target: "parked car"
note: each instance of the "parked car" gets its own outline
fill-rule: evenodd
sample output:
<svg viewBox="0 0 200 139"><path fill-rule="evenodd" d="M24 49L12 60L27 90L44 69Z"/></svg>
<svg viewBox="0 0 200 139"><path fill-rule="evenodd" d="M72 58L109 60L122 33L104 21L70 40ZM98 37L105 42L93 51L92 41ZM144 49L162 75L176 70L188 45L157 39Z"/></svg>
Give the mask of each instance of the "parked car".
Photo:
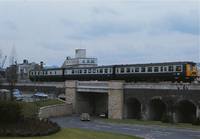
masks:
<svg viewBox="0 0 200 139"><path fill-rule="evenodd" d="M21 101L25 98L18 92L13 92L13 96L15 101Z"/></svg>
<svg viewBox="0 0 200 139"><path fill-rule="evenodd" d="M109 117L108 116L108 111L103 111L105 112L100 113L100 117L105 118Z"/></svg>
<svg viewBox="0 0 200 139"><path fill-rule="evenodd" d="M47 95L42 92L38 92L35 94L34 95L35 98L46 99L48 98L48 95Z"/></svg>
<svg viewBox="0 0 200 139"><path fill-rule="evenodd" d="M87 120L85 121L90 121L90 115L87 113L82 113L81 116L81 121Z"/></svg>
<svg viewBox="0 0 200 139"><path fill-rule="evenodd" d="M21 94L22 96L22 92L18 89L13 89L12 92L17 92Z"/></svg>

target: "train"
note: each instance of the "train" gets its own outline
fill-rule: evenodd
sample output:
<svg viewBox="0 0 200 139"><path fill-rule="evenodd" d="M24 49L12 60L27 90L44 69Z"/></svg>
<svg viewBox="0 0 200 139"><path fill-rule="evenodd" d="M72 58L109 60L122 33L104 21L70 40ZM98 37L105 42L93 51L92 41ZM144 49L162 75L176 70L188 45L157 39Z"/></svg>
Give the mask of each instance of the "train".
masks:
<svg viewBox="0 0 200 139"><path fill-rule="evenodd" d="M87 67L73 67L65 68L43 69L38 69L30 70L29 73L29 78L31 81L40 82L63 82L67 80L76 80L85 81L96 80L100 81L117 80L124 80L127 82L138 82L142 81L149 82L160 82L164 81L179 82L190 82L195 81L198 76L198 68L196 63L187 61L183 61L185 62L170 62L158 63L136 64L114 65L101 66Z"/></svg>

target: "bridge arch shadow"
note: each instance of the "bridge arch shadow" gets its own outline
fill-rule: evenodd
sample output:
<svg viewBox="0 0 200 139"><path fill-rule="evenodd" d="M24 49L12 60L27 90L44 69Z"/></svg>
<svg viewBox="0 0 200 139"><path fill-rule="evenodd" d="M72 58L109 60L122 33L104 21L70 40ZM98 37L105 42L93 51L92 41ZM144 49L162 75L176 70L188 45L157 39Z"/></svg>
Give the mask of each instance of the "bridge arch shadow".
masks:
<svg viewBox="0 0 200 139"><path fill-rule="evenodd" d="M167 108L165 103L160 99L154 99L150 101L149 104L149 115L148 120L155 121L161 121L163 113L167 111L166 110Z"/></svg>
<svg viewBox="0 0 200 139"><path fill-rule="evenodd" d="M138 117L141 113L141 104L140 102L137 98L131 97L127 99L125 105L125 111L124 118L127 119L137 119Z"/></svg>
<svg viewBox="0 0 200 139"><path fill-rule="evenodd" d="M193 115L196 116L196 107L191 101L187 100L182 100L178 102L178 108L177 112L178 122L183 123L189 123L191 122L191 118Z"/></svg>

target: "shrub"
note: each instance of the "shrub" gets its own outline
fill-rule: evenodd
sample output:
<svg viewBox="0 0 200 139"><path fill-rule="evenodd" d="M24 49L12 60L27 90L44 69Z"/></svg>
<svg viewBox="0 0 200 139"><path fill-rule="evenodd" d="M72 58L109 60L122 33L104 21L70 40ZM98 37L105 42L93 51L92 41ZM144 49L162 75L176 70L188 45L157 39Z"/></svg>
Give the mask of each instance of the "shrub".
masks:
<svg viewBox="0 0 200 139"><path fill-rule="evenodd" d="M21 105L15 102L9 101L4 101L0 100L0 123L11 123L18 122L23 119L22 110L22 109Z"/></svg>
<svg viewBox="0 0 200 139"><path fill-rule="evenodd" d="M165 112L164 112L161 119L161 122L166 123L170 123L171 116Z"/></svg>
<svg viewBox="0 0 200 139"><path fill-rule="evenodd" d="M28 136L27 135L27 134L23 132L19 132L18 131L17 136L24 137Z"/></svg>
<svg viewBox="0 0 200 139"><path fill-rule="evenodd" d="M13 135L12 131L6 131L6 136L12 136Z"/></svg>
<svg viewBox="0 0 200 139"><path fill-rule="evenodd" d="M191 124L194 125L200 125L200 117L196 117L194 114L192 117L191 115Z"/></svg>
<svg viewBox="0 0 200 139"><path fill-rule="evenodd" d="M34 136L41 136L43 134L39 131L38 131L34 133Z"/></svg>
<svg viewBox="0 0 200 139"><path fill-rule="evenodd" d="M138 121L142 119L142 114L139 112L137 115L137 119Z"/></svg>

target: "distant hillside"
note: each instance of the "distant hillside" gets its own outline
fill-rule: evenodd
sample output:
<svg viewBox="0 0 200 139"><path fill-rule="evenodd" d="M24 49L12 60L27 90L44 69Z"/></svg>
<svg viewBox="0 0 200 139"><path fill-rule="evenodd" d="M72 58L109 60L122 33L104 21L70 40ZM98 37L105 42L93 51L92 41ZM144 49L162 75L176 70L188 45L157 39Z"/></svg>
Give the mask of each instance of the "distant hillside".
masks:
<svg viewBox="0 0 200 139"><path fill-rule="evenodd" d="M44 66L45 69L49 69L58 68L62 68L56 65L52 65L54 66Z"/></svg>

